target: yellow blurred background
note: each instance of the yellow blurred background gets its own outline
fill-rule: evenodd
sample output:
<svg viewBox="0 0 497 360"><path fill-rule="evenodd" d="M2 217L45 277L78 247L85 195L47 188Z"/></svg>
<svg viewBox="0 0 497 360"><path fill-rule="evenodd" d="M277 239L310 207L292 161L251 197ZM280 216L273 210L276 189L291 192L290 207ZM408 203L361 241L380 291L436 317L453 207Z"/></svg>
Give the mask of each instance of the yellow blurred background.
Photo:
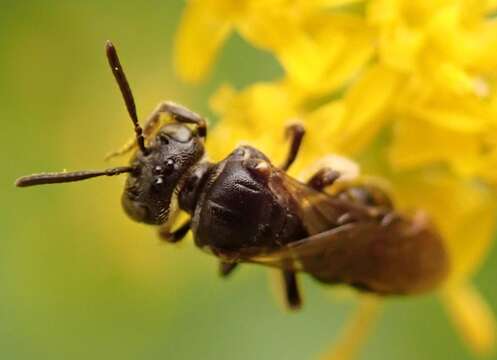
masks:
<svg viewBox="0 0 497 360"><path fill-rule="evenodd" d="M335 339L347 315L356 306L354 296L328 290L304 276L305 306L301 312L289 315L277 305L270 290L266 269L250 265L244 266L226 281L217 277L217 261L194 248L190 240L175 246L160 243L153 228L134 223L126 217L119 204L124 177L100 179L73 184L17 190L13 184L16 177L34 172L102 168L110 166L103 161L104 154L116 148L132 135L132 128L104 55L104 41L110 39L114 41L134 92L140 117L145 117L160 100L171 99L190 107L215 121L208 109L207 98L220 84L228 81L238 87L260 80L269 79L282 72L273 58L252 48L236 37L230 40L211 76L202 86L187 86L175 78L171 64L173 37L183 6L183 1L118 2L113 0L80 2L3 0L0 13L0 115L2 123L0 134L2 174L1 178L0 239L0 359L309 359L317 356ZM431 296L389 300L382 318L362 353L362 359L467 359L472 358L447 320L441 305ZM497 254L494 250L474 280L495 311L497 300ZM112 165L122 164L126 160L116 160Z"/></svg>

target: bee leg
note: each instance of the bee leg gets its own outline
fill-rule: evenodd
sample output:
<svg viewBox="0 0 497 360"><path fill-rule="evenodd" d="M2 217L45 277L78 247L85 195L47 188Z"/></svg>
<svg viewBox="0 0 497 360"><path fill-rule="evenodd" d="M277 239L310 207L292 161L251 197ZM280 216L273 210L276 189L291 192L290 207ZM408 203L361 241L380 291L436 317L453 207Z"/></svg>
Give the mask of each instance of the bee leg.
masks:
<svg viewBox="0 0 497 360"><path fill-rule="evenodd" d="M397 213L393 211L390 211L383 214L382 213L381 225L385 227L386 227L392 224L393 222L401 220L401 216Z"/></svg>
<svg viewBox="0 0 497 360"><path fill-rule="evenodd" d="M180 105L170 101L164 101L158 105L149 117L144 127L144 133L148 134L154 131L158 126L161 114L167 114L171 116L173 120L182 123L194 124L197 128L197 133L200 137L205 138L207 134L207 125L206 120L196 113Z"/></svg>
<svg viewBox="0 0 497 360"><path fill-rule="evenodd" d="M149 117L145 123L143 127L143 137L147 140L152 136L160 125L160 118L161 110L160 112L161 102L156 108ZM134 150L137 146L136 137L132 137L122 147L117 150L106 155L105 159L107 160L124 155Z"/></svg>
<svg viewBox="0 0 497 360"><path fill-rule="evenodd" d="M316 190L320 191L329 186L333 184L340 176L339 172L330 168L322 168L315 173L307 182L307 185Z"/></svg>
<svg viewBox="0 0 497 360"><path fill-rule="evenodd" d="M164 227L159 229L159 235L163 240L168 242L170 243L174 243L178 242L184 238L190 229L191 224L191 220L188 220L177 229L171 232L169 228L164 228Z"/></svg>
<svg viewBox="0 0 497 360"><path fill-rule="evenodd" d="M111 159L117 157L124 155L128 153L137 147L136 138L137 137L132 137L134 138L131 138L122 146L120 148L105 155L105 159L106 161Z"/></svg>
<svg viewBox="0 0 497 360"><path fill-rule="evenodd" d="M234 269L238 266L238 263L232 263L221 261L220 260L219 267L219 273L221 277L226 277L231 274Z"/></svg>
<svg viewBox="0 0 497 360"><path fill-rule="evenodd" d="M288 307L292 310L296 310L300 309L302 305L302 301L295 272L286 270L283 270L282 273L283 277L283 281L285 289L285 294L286 300Z"/></svg>
<svg viewBox="0 0 497 360"><path fill-rule="evenodd" d="M197 127L197 132L200 137L205 138L207 131L207 125L205 120L199 115L182 106L169 101L165 101L158 104L151 114L150 114L143 127L143 137L147 140L153 135L161 124L160 119L161 114L169 114L177 122L195 124ZM126 154L136 148L136 139L132 138L123 146L119 149L107 155L105 160Z"/></svg>
<svg viewBox="0 0 497 360"><path fill-rule="evenodd" d="M285 137L290 137L290 147L286 159L280 167L282 170L287 171L295 160L298 154L303 138L305 134L305 129L302 124L298 123L293 123L286 127L285 132Z"/></svg>

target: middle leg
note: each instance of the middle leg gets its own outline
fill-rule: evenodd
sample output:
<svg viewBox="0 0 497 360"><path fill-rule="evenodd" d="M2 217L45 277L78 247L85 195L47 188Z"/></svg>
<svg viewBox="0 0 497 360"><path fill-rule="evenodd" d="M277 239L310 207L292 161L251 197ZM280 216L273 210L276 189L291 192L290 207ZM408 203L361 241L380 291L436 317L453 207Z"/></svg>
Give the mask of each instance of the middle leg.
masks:
<svg viewBox="0 0 497 360"><path fill-rule="evenodd" d="M321 191L325 188L332 185L340 176L340 172L327 167L326 167L319 170L307 181L307 185L316 190Z"/></svg>
<svg viewBox="0 0 497 360"><path fill-rule="evenodd" d="M293 123L285 129L285 135L290 138L290 147L286 158L280 168L285 171L289 169L296 159L302 143L303 138L305 134L305 129L301 123ZM300 308L302 304L302 301L295 272L287 270L283 270L281 271L285 297L287 306L292 310L296 310Z"/></svg>
<svg viewBox="0 0 497 360"><path fill-rule="evenodd" d="M283 281L286 301L288 307L292 310L296 310L300 309L302 305L302 301L298 285L296 274L295 272L287 270L282 270Z"/></svg>
<svg viewBox="0 0 497 360"><path fill-rule="evenodd" d="M285 136L290 138L290 147L286 159L280 167L282 170L287 171L293 163L297 156L300 149L303 138L305 134L305 129L302 124L298 123L294 123L290 125L285 129Z"/></svg>

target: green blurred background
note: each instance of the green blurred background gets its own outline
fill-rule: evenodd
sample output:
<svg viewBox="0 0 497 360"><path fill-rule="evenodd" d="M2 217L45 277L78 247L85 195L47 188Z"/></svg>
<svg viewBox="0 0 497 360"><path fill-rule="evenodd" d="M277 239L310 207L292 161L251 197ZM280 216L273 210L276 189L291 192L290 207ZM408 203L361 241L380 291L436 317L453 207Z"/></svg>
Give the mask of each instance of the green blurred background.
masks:
<svg viewBox="0 0 497 360"><path fill-rule="evenodd" d="M173 38L184 2L170 0L139 2L107 0L79 2L67 1L2 1L0 5L0 86L1 145L0 270L0 359L313 359L328 347L339 332L347 314L357 306L354 297L330 291L304 278L305 306L300 313L288 314L277 305L270 289L266 268L245 265L228 280L218 278L216 260L194 248L190 241L173 247L160 243L153 229L130 221L120 208L120 196L124 177L101 179L62 186L16 189L13 184L15 178L28 173L48 170L104 168L103 155L121 145L133 133L120 96L104 57L104 41L111 38L116 44L136 97L139 112L143 118L161 99L173 99L211 117L207 104L208 95L222 83L229 82L239 87L258 80L274 78L281 71L272 58L251 48L236 37L230 40L209 80L202 86L187 86L174 77L171 61ZM434 296L391 300L362 353L362 359L467 359L472 357L456 335L440 304ZM474 280L495 311L497 302L497 253L493 251Z"/></svg>

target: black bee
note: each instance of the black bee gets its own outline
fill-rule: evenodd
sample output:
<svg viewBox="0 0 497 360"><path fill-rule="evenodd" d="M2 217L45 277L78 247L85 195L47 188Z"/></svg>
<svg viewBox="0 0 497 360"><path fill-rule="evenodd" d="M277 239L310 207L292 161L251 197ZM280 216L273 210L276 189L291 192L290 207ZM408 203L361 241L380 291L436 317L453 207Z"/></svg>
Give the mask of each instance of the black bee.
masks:
<svg viewBox="0 0 497 360"><path fill-rule="evenodd" d="M16 185L20 187L77 181L99 176L111 176L124 173L128 175L122 199L123 210L134 220L157 226L161 237L170 242L179 242L191 229L196 246L220 258L220 272L225 277L240 263L256 263L281 269L288 305L296 309L301 303L296 276L296 272L305 272L321 282L329 284L348 284L359 289L385 295L420 293L435 288L445 277L448 270L448 259L441 237L421 212L411 216L402 215L395 210L387 194L374 186L363 184L345 186L331 194L324 191L340 177L340 173L331 168L322 168L305 183L296 180L285 173L296 159L304 134L304 127L295 123L287 128L290 144L287 157L281 166L274 166L262 152L250 146L239 146L220 163L212 163L204 159L204 144L207 134L206 121L199 115L179 105L169 102L161 103L153 112L142 129L138 122L133 96L113 45L108 41L106 48L108 60L123 96L136 133L136 140L119 153L138 148L129 165L100 171L87 171L35 174L18 179ZM189 220L173 231L171 225L176 207L190 215ZM161 124L160 115L169 115L173 122Z"/></svg>

